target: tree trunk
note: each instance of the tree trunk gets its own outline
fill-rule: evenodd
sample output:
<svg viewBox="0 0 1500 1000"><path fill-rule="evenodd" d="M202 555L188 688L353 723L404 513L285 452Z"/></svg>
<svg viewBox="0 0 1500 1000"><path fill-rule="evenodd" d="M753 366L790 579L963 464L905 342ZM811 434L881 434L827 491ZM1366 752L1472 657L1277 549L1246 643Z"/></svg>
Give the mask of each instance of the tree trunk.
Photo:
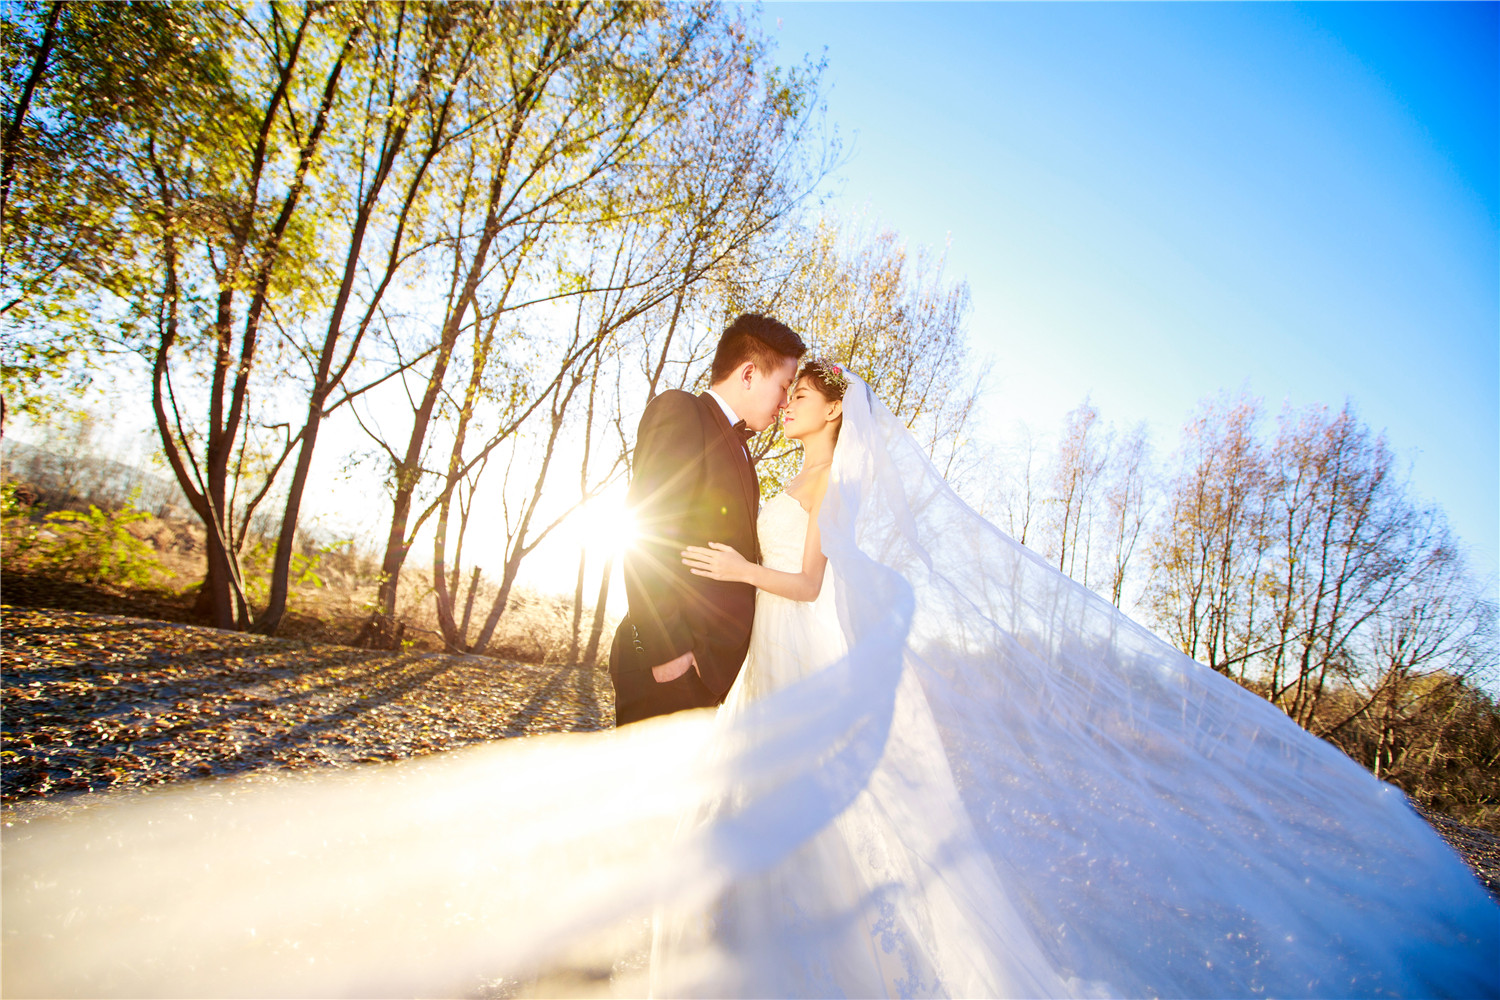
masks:
<svg viewBox="0 0 1500 1000"><path fill-rule="evenodd" d="M391 522L382 563L382 573L375 609L356 643L362 645L394 618L396 594L400 574L410 547L407 532L414 494L421 476L420 460L435 407L442 390L454 348L465 324L465 317L475 298L493 240L499 235L498 216L506 164L503 160L491 182L484 231L469 267L460 296L445 324L441 344L423 397L416 411L406 453L397 470L397 483Z"/></svg>
<svg viewBox="0 0 1500 1000"><path fill-rule="evenodd" d="M391 640L395 626L395 609L400 572L409 548L405 537L412 499L412 491L398 480L398 486L391 523L382 560L375 608L365 623L355 641L355 645L373 649L392 649ZM409 469L415 463L407 463ZM398 478L405 473L401 469Z"/></svg>
<svg viewBox="0 0 1500 1000"><path fill-rule="evenodd" d="M44 74L47 63L56 40L57 23L63 6L62 0L55 0L50 4L42 38L32 66L16 102L14 117L6 125L3 142L0 146L0 218L4 218L8 195L14 176L15 152L34 91Z"/></svg>
<svg viewBox="0 0 1500 1000"><path fill-rule="evenodd" d="M485 655L494 631L505 609L522 557L513 554L507 561L498 593L479 635L473 645L472 652L477 655Z"/></svg>
<svg viewBox="0 0 1500 1000"><path fill-rule="evenodd" d="M481 569L476 565L472 571L461 622L458 631L460 642L466 652L468 648L467 634L470 626L472 611L481 579Z"/></svg>
<svg viewBox="0 0 1500 1000"><path fill-rule="evenodd" d="M587 556L586 552L580 551L577 576L573 600L571 629L570 634L570 647L568 662L574 664L579 662L578 657L580 645L580 635L585 573Z"/></svg>
<svg viewBox="0 0 1500 1000"><path fill-rule="evenodd" d="M589 641L583 659L584 665L591 666L595 665L605 620L605 616L615 557L611 555L606 561L604 568L590 632Z"/></svg>

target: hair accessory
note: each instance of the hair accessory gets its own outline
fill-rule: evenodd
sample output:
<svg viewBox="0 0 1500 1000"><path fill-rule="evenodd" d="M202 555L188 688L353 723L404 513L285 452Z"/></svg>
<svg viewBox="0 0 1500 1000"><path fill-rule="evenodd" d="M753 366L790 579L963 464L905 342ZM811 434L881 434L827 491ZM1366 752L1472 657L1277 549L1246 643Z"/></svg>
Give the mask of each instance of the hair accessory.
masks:
<svg viewBox="0 0 1500 1000"><path fill-rule="evenodd" d="M843 368L835 362L819 362L824 379L829 385L837 390L841 395L847 391L849 384L849 379Z"/></svg>

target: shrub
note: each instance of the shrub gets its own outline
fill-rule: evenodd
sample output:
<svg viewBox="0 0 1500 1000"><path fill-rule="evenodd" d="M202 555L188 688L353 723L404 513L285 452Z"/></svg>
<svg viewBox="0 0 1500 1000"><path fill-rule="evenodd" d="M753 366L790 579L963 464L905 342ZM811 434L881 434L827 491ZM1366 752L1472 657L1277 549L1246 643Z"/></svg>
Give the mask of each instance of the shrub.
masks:
<svg viewBox="0 0 1500 1000"><path fill-rule="evenodd" d="M25 557L38 543L36 524L32 523L30 507L18 492L15 482L0 483L0 529L11 555L15 557Z"/></svg>
<svg viewBox="0 0 1500 1000"><path fill-rule="evenodd" d="M136 495L133 491L122 510L106 512L91 503L87 512L57 511L47 515L43 523L58 530L56 536L49 539L37 539L33 545L42 564L85 582L141 586L157 583L166 573L151 547L129 531L129 525L148 519L151 515L134 507Z"/></svg>

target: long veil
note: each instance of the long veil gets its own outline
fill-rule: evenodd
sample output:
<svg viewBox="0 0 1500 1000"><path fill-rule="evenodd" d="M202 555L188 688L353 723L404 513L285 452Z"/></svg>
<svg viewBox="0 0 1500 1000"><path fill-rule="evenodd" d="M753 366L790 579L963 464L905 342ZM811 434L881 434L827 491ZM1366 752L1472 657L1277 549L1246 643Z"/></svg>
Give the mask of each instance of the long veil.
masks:
<svg viewBox="0 0 1500 1000"><path fill-rule="evenodd" d="M610 733L532 738L384 766L290 778L219 782L117 799L4 831L1 990L8 995L386 995L537 992L764 992L767 963L813 966L864 933L873 964L900 953L887 987L904 994L1182 996L1494 995L1500 992L1500 909L1402 796L1259 698L1192 661L981 519L953 493L900 422L854 377L820 521L845 656L735 712L688 712ZM839 896L793 934L763 936L774 952L739 947L715 925L726 906L835 835L867 891ZM663 943L662 926L697 928Z"/></svg>

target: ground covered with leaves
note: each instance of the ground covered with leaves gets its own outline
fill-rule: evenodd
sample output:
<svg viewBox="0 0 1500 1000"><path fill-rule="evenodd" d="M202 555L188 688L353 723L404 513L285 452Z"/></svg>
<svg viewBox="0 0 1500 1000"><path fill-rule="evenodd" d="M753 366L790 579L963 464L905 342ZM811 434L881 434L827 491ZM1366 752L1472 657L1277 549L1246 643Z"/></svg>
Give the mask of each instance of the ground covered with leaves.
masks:
<svg viewBox="0 0 1500 1000"><path fill-rule="evenodd" d="M376 652L111 615L7 606L0 610L3 748L0 752L0 787L7 807L69 798L75 793L141 786L267 769L297 769L399 759L516 735L606 728L614 723L612 691L606 671L575 666L522 664L464 655Z"/></svg>
<svg viewBox="0 0 1500 1000"><path fill-rule="evenodd" d="M532 665L478 657L414 652L388 653L243 634L168 622L86 612L5 606L0 609L0 730L0 783L8 822L65 808L81 793L275 769L300 769L395 760L521 734L605 729L613 724L613 694L606 670L563 665ZM1500 897L1500 838L1433 813L1427 817L1494 893Z"/></svg>

